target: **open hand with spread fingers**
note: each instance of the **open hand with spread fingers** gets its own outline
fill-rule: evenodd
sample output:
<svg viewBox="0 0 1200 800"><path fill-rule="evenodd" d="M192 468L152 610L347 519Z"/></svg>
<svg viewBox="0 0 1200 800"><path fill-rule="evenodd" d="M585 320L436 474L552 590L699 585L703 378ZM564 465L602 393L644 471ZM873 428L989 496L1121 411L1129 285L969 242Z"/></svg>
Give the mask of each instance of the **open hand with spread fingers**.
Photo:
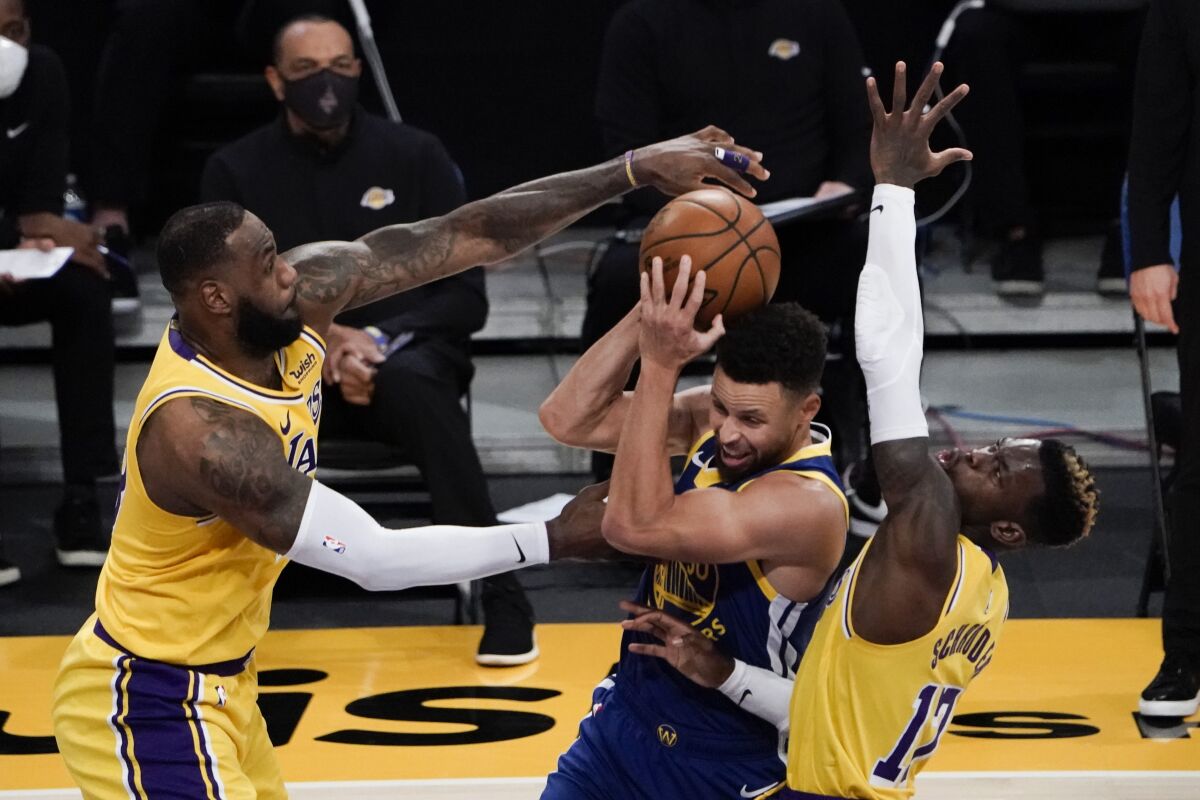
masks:
<svg viewBox="0 0 1200 800"><path fill-rule="evenodd" d="M708 688L718 688L729 678L734 668L734 661L719 650L713 641L707 638L697 629L665 613L627 601L621 601L620 607L635 616L620 623L625 630L650 634L659 640L661 644L632 642L629 646L630 653L660 658L666 661L683 675L699 685Z"/></svg>
<svg viewBox="0 0 1200 800"><path fill-rule="evenodd" d="M952 148L934 153L929 146L930 135L936 126L968 93L967 84L961 84L926 111L926 107L936 88L943 69L941 61L934 64L914 96L911 106L906 106L906 67L904 62L897 62L895 72L892 108L890 112L884 109L875 77L868 78L866 85L869 105L873 119L873 131L870 148L870 159L876 182L911 188L920 180L938 175L950 164L973 157L970 151L963 148Z"/></svg>
<svg viewBox="0 0 1200 800"><path fill-rule="evenodd" d="M713 125L696 132L631 151L630 172L638 184L651 184L666 194L674 196L710 186L704 180L712 178L748 197L756 196L756 189L743 177L743 173L760 180L767 180L770 174L762 165L762 154L737 144L731 135ZM717 154L719 149L733 155L743 167L735 169L723 162Z"/></svg>
<svg viewBox="0 0 1200 800"><path fill-rule="evenodd" d="M721 315L716 316L707 332L700 332L695 329L696 316L703 302L706 277L704 270L697 272L689 288L692 266L691 258L685 255L681 260L670 295L667 298L662 258L654 257L650 269L640 275L640 317L639 350L644 363L657 365L672 370L678 370L695 358L707 352L725 332Z"/></svg>

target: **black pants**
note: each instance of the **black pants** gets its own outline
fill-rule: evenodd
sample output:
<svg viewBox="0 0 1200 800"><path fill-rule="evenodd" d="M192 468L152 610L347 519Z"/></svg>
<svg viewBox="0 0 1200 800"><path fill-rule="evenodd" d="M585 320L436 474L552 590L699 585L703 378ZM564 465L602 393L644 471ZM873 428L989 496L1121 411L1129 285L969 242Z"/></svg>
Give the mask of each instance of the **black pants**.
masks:
<svg viewBox="0 0 1200 800"><path fill-rule="evenodd" d="M947 87L963 82L971 85L971 96L953 111L975 156L971 193L983 229L996 233L1037 222L1031 205L1025 155L1027 95L1040 91L1038 79L1022 80L1024 66L1035 59L1061 63L1071 58L1116 64L1120 75L1107 103L1114 118L1128 120L1141 17L1125 13L1065 14L1018 14L1001 9L969 10L960 17L946 54L946 76L941 83ZM1119 184L1112 185L1111 198L1115 215Z"/></svg>
<svg viewBox="0 0 1200 800"><path fill-rule="evenodd" d="M796 301L831 326L830 354L823 383L825 401L819 419L835 429L835 451L840 463L857 460L865 449L864 431L866 412L863 384L853 350L853 316L858 278L865 259L867 223L856 220L831 220L794 224L777 229L783 261L780 280L772 302ZM587 350L638 303L638 245L614 241L589 278L586 311L581 334L581 347ZM597 479L606 479L611 471L612 457L606 454L595 454L592 467Z"/></svg>
<svg viewBox="0 0 1200 800"><path fill-rule="evenodd" d="M0 295L0 325L16 326L49 320L52 326L53 367L64 479L67 484L90 485L97 478L117 471L113 401L114 343L109 283L88 269L70 262L52 278L19 282L10 295Z"/></svg>
<svg viewBox="0 0 1200 800"><path fill-rule="evenodd" d="M1182 270L1175 310L1175 317L1180 329L1177 346L1183 427L1175 480L1167 500L1170 533L1169 556L1172 577L1166 589L1163 612L1163 642L1166 653L1190 658L1196 668L1200 669L1200 569L1200 279L1193 265L1190 277L1186 267Z"/></svg>
<svg viewBox="0 0 1200 800"><path fill-rule="evenodd" d="M350 436L381 441L402 448L419 469L429 489L434 524L489 526L497 524L496 515L488 490L486 479L471 434L470 419L460 403L475 370L464 345L442 339L418 337L379 366L372 403L366 407L348 404L337 389L328 390L322 417L322 437ZM490 590L503 585L521 591L514 574L509 573L484 580L485 602Z"/></svg>

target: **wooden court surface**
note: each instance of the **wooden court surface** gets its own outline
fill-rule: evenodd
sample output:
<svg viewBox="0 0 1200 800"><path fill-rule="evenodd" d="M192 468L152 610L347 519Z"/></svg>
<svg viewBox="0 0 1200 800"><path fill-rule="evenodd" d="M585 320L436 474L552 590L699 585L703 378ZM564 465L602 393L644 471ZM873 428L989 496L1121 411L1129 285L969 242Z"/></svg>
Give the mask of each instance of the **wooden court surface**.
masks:
<svg viewBox="0 0 1200 800"><path fill-rule="evenodd" d="M370 628L272 632L258 651L261 699L293 797L384 798L537 798L541 780L574 737L578 721L588 710L591 690L616 659L620 630L615 624L539 625L540 660L524 667L484 670L471 659L480 630L472 627ZM1129 799L1200 798L1200 716L1165 727L1148 725L1136 718L1137 694L1155 671L1161 656L1158 620L1019 620L1008 622L995 661L967 692L918 791L918 797ZM76 797L53 742L49 714L50 686L69 637L0 637L0 798Z"/></svg>

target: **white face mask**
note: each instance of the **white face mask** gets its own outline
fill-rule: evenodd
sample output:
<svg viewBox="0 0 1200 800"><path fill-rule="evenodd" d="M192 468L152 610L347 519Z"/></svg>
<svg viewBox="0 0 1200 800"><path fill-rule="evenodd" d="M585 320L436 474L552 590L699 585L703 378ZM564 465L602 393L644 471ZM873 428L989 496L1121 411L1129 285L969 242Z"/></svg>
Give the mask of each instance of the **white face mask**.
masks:
<svg viewBox="0 0 1200 800"><path fill-rule="evenodd" d="M21 82L28 64L28 50L19 44L5 37L0 36L0 100L9 97L16 91Z"/></svg>

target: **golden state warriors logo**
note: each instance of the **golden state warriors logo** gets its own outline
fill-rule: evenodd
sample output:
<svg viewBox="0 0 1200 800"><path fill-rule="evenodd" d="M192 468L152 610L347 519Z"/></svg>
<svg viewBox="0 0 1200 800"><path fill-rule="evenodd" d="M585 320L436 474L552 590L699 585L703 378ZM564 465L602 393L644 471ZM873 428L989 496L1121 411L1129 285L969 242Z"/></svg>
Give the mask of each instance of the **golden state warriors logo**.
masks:
<svg viewBox="0 0 1200 800"><path fill-rule="evenodd" d="M395 197L393 190L375 186L368 189L364 194L360 202L360 206L378 211L394 203Z"/></svg>
<svg viewBox="0 0 1200 800"><path fill-rule="evenodd" d="M663 746L670 748L676 746L678 739L678 734L670 725L660 724L657 729L657 735L660 742Z"/></svg>
<svg viewBox="0 0 1200 800"><path fill-rule="evenodd" d="M801 51L799 43L793 40L780 38L773 41L768 49L768 55L783 61L787 61L799 55Z"/></svg>
<svg viewBox="0 0 1200 800"><path fill-rule="evenodd" d="M669 605L693 617L691 625L698 625L709 617L715 607L719 585L719 573L716 565L675 562L660 562L655 565L652 593L654 606L660 610Z"/></svg>

